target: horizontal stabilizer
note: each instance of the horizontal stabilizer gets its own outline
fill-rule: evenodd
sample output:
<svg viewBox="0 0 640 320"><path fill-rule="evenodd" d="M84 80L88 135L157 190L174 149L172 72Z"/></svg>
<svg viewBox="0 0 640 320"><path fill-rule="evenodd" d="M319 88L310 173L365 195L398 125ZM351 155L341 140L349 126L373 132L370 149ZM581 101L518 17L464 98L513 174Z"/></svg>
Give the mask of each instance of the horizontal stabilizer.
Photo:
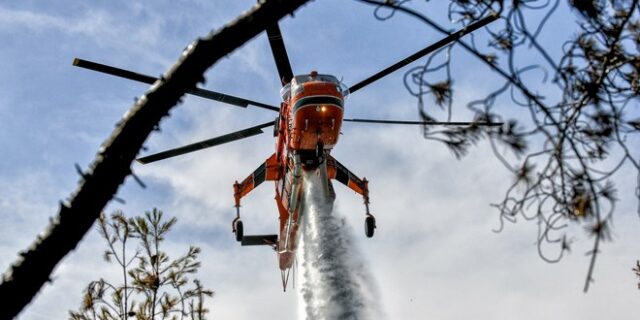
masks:
<svg viewBox="0 0 640 320"><path fill-rule="evenodd" d="M241 245L243 246L264 245L275 245L278 238L278 236L274 234L272 235L263 235L243 236L243 237L241 241Z"/></svg>

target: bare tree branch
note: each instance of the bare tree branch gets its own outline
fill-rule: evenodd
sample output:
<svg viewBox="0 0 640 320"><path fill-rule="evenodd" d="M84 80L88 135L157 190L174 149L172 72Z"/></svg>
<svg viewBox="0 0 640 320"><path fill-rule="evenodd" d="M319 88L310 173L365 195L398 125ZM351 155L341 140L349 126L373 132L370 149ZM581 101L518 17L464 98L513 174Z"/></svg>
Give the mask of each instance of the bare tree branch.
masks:
<svg viewBox="0 0 640 320"><path fill-rule="evenodd" d="M503 104L522 112L518 119L507 120L508 125L497 131L470 128L450 129L434 131L424 128L424 137L445 143L457 157L463 156L469 146L482 138L488 138L495 155L515 177L513 184L508 188L502 201L494 205L500 213L500 231L506 222L516 223L518 216L538 224L537 248L541 258L548 262L557 262L570 250L571 232L582 229L593 241L584 289L585 293L593 279L595 265L602 241L610 239L610 224L617 200L615 187L609 179L625 165L635 169L638 181L636 195L640 201L640 160L628 138L640 132L640 120L628 109L637 108L640 96L640 9L638 0L561 1L557 0L531 0L507 2L498 0L449 0L448 19L467 26L494 11L500 12L500 22L485 29L490 39L487 45L477 44L473 34L470 41L460 40L430 57L423 65L409 70L405 75L405 84L409 92L417 98L419 114L425 119L434 119L425 109L424 97L432 96L439 107L446 107L448 118L452 115L454 83L451 72L452 50L459 46L501 78L493 92L468 104L468 109L475 113L477 118L503 120L505 114L497 111L496 105ZM559 12L558 8L563 4L578 15L577 32L563 41L542 44L538 39L548 21ZM390 19L397 12L403 12L418 19L427 26L443 34L449 32L433 19L411 7L410 0L357 0L378 6L373 14L380 20ZM530 74L534 71L544 74L541 83L532 82ZM551 49L561 49L561 56L554 58ZM517 59L523 54L537 59ZM557 247L558 251L548 251L547 245ZM547 76L553 80L546 84ZM580 227L570 229L570 224Z"/></svg>
<svg viewBox="0 0 640 320"><path fill-rule="evenodd" d="M204 81L204 72L216 62L264 30L268 24L278 20L294 11L309 0L268 0L256 6L222 28L195 42L184 51L177 63L140 98L127 113L111 135L101 147L88 172L83 174L83 178L76 192L72 194L68 203L61 203L59 213L46 229L26 251L20 253L20 257L3 276L0 286L0 300L3 306L0 310L0 319L10 319L16 316L33 298L45 282L50 281L50 275L54 268L70 251L74 249L98 217L109 200L113 199L119 187L131 172L130 166L149 135L189 89L195 88L196 84Z"/></svg>

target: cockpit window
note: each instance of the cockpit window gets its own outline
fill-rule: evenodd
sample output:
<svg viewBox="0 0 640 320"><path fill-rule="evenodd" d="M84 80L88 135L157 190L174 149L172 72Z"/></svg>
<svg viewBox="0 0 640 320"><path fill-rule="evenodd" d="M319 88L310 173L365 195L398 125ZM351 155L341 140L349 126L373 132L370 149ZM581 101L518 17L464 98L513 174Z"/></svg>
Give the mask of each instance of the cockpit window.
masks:
<svg viewBox="0 0 640 320"><path fill-rule="evenodd" d="M336 84L340 83L336 77L332 75L322 74L317 74L313 75L309 74L304 74L306 75L299 75L294 77L295 82L298 84L315 81L328 82Z"/></svg>
<svg viewBox="0 0 640 320"><path fill-rule="evenodd" d="M336 90L342 94L345 99L349 94L348 87L334 76L325 74L313 74L307 74L295 76L289 84L287 84L281 89L280 94L283 101L287 101L293 97L304 91L304 83L317 81L331 83L336 85Z"/></svg>

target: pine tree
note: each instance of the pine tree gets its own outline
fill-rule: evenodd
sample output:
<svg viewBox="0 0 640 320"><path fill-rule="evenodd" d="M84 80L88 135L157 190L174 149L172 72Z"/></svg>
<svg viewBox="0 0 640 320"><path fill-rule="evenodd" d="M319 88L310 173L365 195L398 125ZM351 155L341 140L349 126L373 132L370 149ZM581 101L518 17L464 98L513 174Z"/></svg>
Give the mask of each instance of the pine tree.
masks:
<svg viewBox="0 0 640 320"><path fill-rule="evenodd" d="M188 276L196 273L201 265L198 259L200 248L191 246L184 255L172 260L160 247L167 234L178 220L174 217L166 221L161 210L154 209L141 216L128 218L120 211L114 212L109 219L102 215L99 219L98 230L107 243L108 247L103 256L106 263L115 264L122 269L122 283L116 284L103 279L90 282L85 291L80 309L76 311L70 311L70 319L76 320L117 319L204 319L208 311L204 306L204 298L213 296L213 291L204 288L198 279L189 280Z"/></svg>

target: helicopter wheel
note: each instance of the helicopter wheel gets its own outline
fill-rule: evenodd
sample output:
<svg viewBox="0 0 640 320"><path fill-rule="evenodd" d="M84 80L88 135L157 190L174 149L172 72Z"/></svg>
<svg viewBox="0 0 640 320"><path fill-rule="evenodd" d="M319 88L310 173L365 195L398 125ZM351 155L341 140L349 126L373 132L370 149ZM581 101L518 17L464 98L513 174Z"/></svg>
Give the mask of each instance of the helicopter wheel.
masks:
<svg viewBox="0 0 640 320"><path fill-rule="evenodd" d="M367 215L365 219L365 235L369 238L373 237L375 228L376 228L375 218L372 215L368 214Z"/></svg>
<svg viewBox="0 0 640 320"><path fill-rule="evenodd" d="M242 240L243 236L243 224L241 220L237 220L234 224L235 234L236 241L240 242Z"/></svg>

